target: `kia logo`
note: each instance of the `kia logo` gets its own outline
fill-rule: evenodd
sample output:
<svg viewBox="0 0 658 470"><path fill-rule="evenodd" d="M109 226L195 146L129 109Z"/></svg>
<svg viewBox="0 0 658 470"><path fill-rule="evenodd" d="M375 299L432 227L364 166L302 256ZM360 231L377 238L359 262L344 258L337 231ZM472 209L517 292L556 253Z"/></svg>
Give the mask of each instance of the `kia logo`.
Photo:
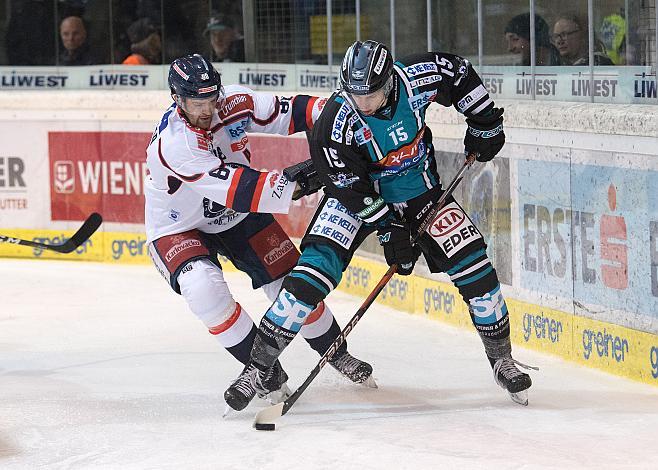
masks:
<svg viewBox="0 0 658 470"><path fill-rule="evenodd" d="M465 214L460 210L453 207L445 208L439 213L430 226L429 231L431 235L435 237L447 235L458 228L465 221Z"/></svg>

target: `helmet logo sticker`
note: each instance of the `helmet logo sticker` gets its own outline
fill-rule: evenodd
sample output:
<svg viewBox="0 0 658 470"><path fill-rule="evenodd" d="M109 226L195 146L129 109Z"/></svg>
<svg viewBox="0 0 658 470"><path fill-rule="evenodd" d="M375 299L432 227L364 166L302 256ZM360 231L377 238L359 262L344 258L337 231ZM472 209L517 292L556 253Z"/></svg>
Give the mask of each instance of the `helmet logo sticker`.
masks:
<svg viewBox="0 0 658 470"><path fill-rule="evenodd" d="M181 68L175 63L173 64L173 68L185 81L189 80L189 75L185 74Z"/></svg>
<svg viewBox="0 0 658 470"><path fill-rule="evenodd" d="M213 86L201 88L198 89L198 93L201 94L210 92L218 90L216 85L213 85Z"/></svg>
<svg viewBox="0 0 658 470"><path fill-rule="evenodd" d="M356 80L360 80L364 78L365 74L366 73L362 70L353 70L351 76Z"/></svg>
<svg viewBox="0 0 658 470"><path fill-rule="evenodd" d="M387 54L387 53L386 49L382 49L379 56L378 60L373 70L377 74L381 74L384 65L386 60Z"/></svg>
<svg viewBox="0 0 658 470"><path fill-rule="evenodd" d="M204 73L201 75L201 79L204 80L209 80L209 75L208 73Z"/></svg>

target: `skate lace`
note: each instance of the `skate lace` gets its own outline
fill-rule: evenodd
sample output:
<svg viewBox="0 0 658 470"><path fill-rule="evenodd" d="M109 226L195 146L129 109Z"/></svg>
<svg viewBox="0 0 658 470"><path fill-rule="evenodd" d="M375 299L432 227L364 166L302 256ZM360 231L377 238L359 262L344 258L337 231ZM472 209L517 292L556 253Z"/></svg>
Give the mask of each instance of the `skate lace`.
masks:
<svg viewBox="0 0 658 470"><path fill-rule="evenodd" d="M494 378L498 385L504 388L505 386L499 378L499 375L503 376L508 379L512 379L525 374L517 368L516 365L528 370L539 370L538 367L527 365L516 360L510 357L504 357L496 360L493 368Z"/></svg>
<svg viewBox="0 0 658 470"><path fill-rule="evenodd" d="M232 387L236 389L246 397L251 397L256 393L266 395L269 391L265 389L260 376L260 372L254 365L250 365L246 371L245 371L233 382Z"/></svg>
<svg viewBox="0 0 658 470"><path fill-rule="evenodd" d="M329 360L330 364L341 372L345 374L353 374L362 363L363 362L359 360L350 355L350 354L346 352L335 359Z"/></svg>

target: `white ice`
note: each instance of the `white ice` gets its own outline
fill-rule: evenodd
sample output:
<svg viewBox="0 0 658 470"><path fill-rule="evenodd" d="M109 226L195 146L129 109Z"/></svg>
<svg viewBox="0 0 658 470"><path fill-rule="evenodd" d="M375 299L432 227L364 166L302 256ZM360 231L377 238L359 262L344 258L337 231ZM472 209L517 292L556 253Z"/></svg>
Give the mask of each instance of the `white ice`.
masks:
<svg viewBox="0 0 658 470"><path fill-rule="evenodd" d="M514 404L495 383L476 334L374 304L349 337L350 351L373 364L379 389L354 386L327 367L271 433L251 428L255 413L266 404L257 400L244 411L222 419L224 389L242 368L188 311L182 299L171 292L153 268L146 266L118 266L75 262L0 260L0 469L302 469L553 468L658 468L658 388L633 382L516 347L515 358L541 368L534 373L528 408ZM319 357L298 337L281 358L293 389L309 374ZM226 275L236 297L255 319L269 306L262 292L253 293L245 276L232 272ZM356 311L362 299L336 291L329 301L342 324Z"/></svg>

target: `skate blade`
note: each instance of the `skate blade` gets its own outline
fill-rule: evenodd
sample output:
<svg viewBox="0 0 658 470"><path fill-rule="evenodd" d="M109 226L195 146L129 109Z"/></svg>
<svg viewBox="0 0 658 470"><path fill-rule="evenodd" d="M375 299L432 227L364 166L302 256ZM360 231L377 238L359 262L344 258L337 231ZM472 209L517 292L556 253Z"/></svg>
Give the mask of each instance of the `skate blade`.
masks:
<svg viewBox="0 0 658 470"><path fill-rule="evenodd" d="M375 380L371 374L363 383L362 381L362 385L368 388L378 389L378 386Z"/></svg>
<svg viewBox="0 0 658 470"><path fill-rule="evenodd" d="M222 415L222 418L226 418L233 413L234 410L227 404L224 411Z"/></svg>
<svg viewBox="0 0 658 470"><path fill-rule="evenodd" d="M524 406L528 406L528 394L527 390L524 390L519 392L513 393L509 392L510 398L516 403Z"/></svg>

